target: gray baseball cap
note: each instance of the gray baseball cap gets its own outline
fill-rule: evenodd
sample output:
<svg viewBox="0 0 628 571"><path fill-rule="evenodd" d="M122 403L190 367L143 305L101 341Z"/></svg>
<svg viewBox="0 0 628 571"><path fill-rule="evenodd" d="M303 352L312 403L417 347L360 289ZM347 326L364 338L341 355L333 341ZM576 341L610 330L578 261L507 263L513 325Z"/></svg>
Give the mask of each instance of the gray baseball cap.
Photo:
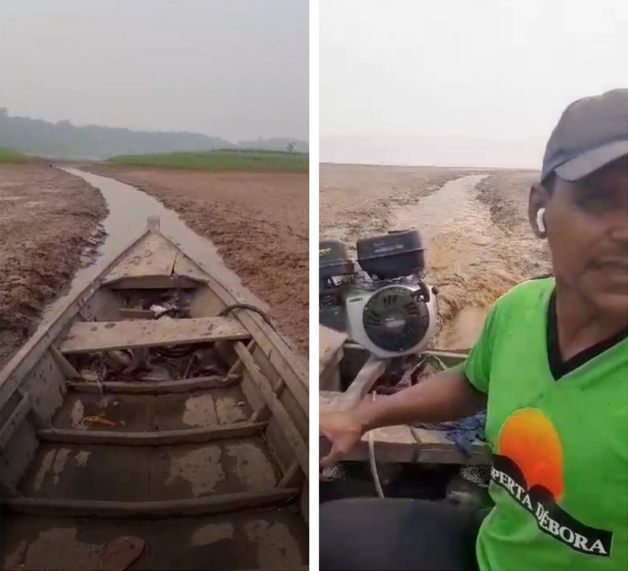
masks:
<svg viewBox="0 0 628 571"><path fill-rule="evenodd" d="M628 154L628 89L615 89L596 96L587 97L575 101L566 108L553 131L548 142L543 161L541 182L545 181L550 174L554 173L567 182L579 180L608 164Z"/></svg>

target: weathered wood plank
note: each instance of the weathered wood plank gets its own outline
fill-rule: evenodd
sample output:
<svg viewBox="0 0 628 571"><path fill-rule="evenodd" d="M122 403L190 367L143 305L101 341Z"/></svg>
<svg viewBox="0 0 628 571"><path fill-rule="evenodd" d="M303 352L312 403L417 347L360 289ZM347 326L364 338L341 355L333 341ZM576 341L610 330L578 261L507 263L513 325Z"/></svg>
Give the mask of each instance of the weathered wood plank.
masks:
<svg viewBox="0 0 628 571"><path fill-rule="evenodd" d="M342 348L344 343L348 337L347 335L336 331L322 325L319 325L319 376L326 370L328 365L331 362L337 362L337 355L342 352Z"/></svg>
<svg viewBox="0 0 628 571"><path fill-rule="evenodd" d="M60 348L64 354L112 350L116 349L189 343L248 339L250 335L243 325L235 319L227 317L211 317L209 318L147 320L112 322L75 322L62 342Z"/></svg>
<svg viewBox="0 0 628 571"><path fill-rule="evenodd" d="M380 360L370 357L364 365L349 387L343 394L343 399L356 405L366 396L380 376L384 373L387 363L385 360Z"/></svg>
<svg viewBox="0 0 628 571"><path fill-rule="evenodd" d="M288 387L303 410L308 412L309 402L309 378L304 370L304 376L297 376L295 372L294 364L287 360L286 357L279 352L277 344L273 343L271 335L277 335L275 331L270 328L265 337L260 337L256 339L257 344L267 357L270 362L277 371ZM245 312L241 312L242 315L238 316L241 321L249 326L249 322L246 318ZM257 328L257 324L253 321L250 328ZM254 313L251 317L258 317Z"/></svg>
<svg viewBox="0 0 628 571"><path fill-rule="evenodd" d="M303 475L300 469L299 463L295 461L291 464L283 475L280 482L278 483L278 487L286 488L287 487L297 487L302 483Z"/></svg>
<svg viewBox="0 0 628 571"><path fill-rule="evenodd" d="M404 463L412 463L417 462L420 450L418 443L409 426L405 425L399 425L379 428L365 434L362 438L356 453L363 457L368 457L368 439L372 436L374 440L374 449L375 457L378 462L389 463L401 462Z"/></svg>
<svg viewBox="0 0 628 571"><path fill-rule="evenodd" d="M186 277L193 280L196 280L205 282L208 277L206 273L181 252L178 252L173 269L173 274L180 277Z"/></svg>
<svg viewBox="0 0 628 571"><path fill-rule="evenodd" d="M145 277L124 278L110 283L106 287L112 290L143 289L149 290L154 289L197 289L199 286L199 282L185 277L157 276L149 276Z"/></svg>
<svg viewBox="0 0 628 571"><path fill-rule="evenodd" d="M198 377L181 380L153 382L144 381L136 382L102 382L105 394L148 394L155 395L177 393L183 393L231 386L240 382L241 376L237 374L230 374L226 376L217 375L205 377ZM89 393L100 393L100 386L95 383L82 382L76 383L67 383L67 388L76 392Z"/></svg>
<svg viewBox="0 0 628 571"><path fill-rule="evenodd" d="M237 342L235 348L244 365L259 388L272 414L276 419L281 428L299 463L307 479L309 479L309 449L284 406L275 393L269 381L265 378L253 357L242 342Z"/></svg>
<svg viewBox="0 0 628 571"><path fill-rule="evenodd" d="M48 429L38 431L37 435L40 440L57 443L84 445L146 446L167 446L198 443L204 443L222 439L252 436L260 433L266 428L267 424L263 422L255 423L242 422L233 424L187 429L151 432L126 432L61 429Z"/></svg>
<svg viewBox="0 0 628 571"><path fill-rule="evenodd" d="M49 349L51 354L58 366L66 377L70 379L79 379L82 377L74 367L65 357L54 344L51 344Z"/></svg>
<svg viewBox="0 0 628 571"><path fill-rule="evenodd" d="M0 430L0 451L4 451L16 429L28 416L31 411L31 405L30 398L25 395L11 414Z"/></svg>
<svg viewBox="0 0 628 571"><path fill-rule="evenodd" d="M19 498L2 498L2 503L13 512L26 515L63 517L146 519L160 519L220 513L243 508L250 509L267 505L272 505L298 497L300 490L289 488L272 488L267 490L222 494L191 499L157 501L131 502L55 499L25 497Z"/></svg>
<svg viewBox="0 0 628 571"><path fill-rule="evenodd" d="M491 464L491 452L488 444L481 441L476 441L473 445L469 455L465 455L452 441L448 439L445 433L441 431L411 427L419 445L419 461L425 463L458 464Z"/></svg>
<svg viewBox="0 0 628 571"><path fill-rule="evenodd" d="M160 234L155 232L150 232L140 242L130 249L123 259L105 275L104 284L120 279L142 277L152 277L171 276L177 254L177 248Z"/></svg>

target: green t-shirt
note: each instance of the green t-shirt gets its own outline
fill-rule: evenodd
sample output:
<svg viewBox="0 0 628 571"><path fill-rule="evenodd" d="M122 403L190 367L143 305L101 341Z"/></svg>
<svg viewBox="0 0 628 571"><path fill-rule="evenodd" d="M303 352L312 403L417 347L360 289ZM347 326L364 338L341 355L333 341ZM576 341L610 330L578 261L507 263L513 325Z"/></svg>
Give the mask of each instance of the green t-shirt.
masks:
<svg viewBox="0 0 628 571"><path fill-rule="evenodd" d="M477 541L478 563L481 571L625 571L628 567L628 341L622 336L588 360L581 358L562 376L556 374L556 357L548 348L548 337L552 337L553 312L547 310L554 301L554 280L550 278L524 282L498 300L487 317L481 337L464 364L465 375L477 389L488 394L486 437L494 453L489 492L495 505L483 523Z"/></svg>

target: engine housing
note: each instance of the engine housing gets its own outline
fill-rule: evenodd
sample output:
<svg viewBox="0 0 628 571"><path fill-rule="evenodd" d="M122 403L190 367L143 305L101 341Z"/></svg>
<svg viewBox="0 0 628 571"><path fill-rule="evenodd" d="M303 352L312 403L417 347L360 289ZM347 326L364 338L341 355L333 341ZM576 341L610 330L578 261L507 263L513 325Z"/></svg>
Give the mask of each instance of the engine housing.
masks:
<svg viewBox="0 0 628 571"><path fill-rule="evenodd" d="M432 288L424 282L417 283L403 283L381 284L373 290L348 291L344 298L347 332L350 338L379 358L390 358L419 353L427 348L435 333L437 318L436 297Z"/></svg>
<svg viewBox="0 0 628 571"><path fill-rule="evenodd" d="M342 243L336 240L321 241L319 245L319 320L321 324L346 333L352 341L363 347L376 357L384 359L419 353L426 349L434 336L437 324L437 309L436 290L424 281L425 264L423 243L417 230L403 230L359 239L357 245L359 272Z"/></svg>

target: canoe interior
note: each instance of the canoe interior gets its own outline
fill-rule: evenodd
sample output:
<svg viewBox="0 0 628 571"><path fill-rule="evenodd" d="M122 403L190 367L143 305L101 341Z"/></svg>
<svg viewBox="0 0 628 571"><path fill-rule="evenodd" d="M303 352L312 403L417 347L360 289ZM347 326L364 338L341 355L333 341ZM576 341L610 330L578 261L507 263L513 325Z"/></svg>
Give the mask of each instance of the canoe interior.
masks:
<svg viewBox="0 0 628 571"><path fill-rule="evenodd" d="M30 341L1 373L2 524L1 551L2 569L98 569L111 564L111 542L126 535L146 544L129 569L304 569L308 561L308 389L305 369L290 348L264 319L252 311L236 309L220 314L241 299L165 237L153 222L145 234L113 263L84 293L59 315L47 332Z"/></svg>

